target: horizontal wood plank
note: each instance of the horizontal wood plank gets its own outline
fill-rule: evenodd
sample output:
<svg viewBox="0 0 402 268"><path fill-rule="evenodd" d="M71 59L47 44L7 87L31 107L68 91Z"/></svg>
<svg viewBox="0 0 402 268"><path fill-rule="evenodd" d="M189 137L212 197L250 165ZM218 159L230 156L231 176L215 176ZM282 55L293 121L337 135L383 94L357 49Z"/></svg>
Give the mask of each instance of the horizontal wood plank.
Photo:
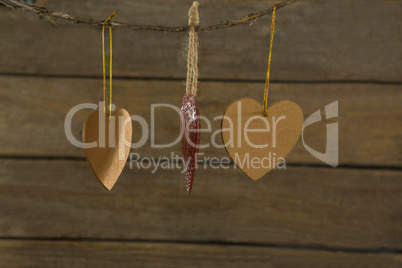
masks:
<svg viewBox="0 0 402 268"><path fill-rule="evenodd" d="M330 80L351 81L402 81L401 54L402 35L400 35L402 2L398 1L335 1L306 1L278 10L272 60L271 79L275 80L324 81ZM90 26L70 24L58 22L60 26L56 27L46 19L39 19L36 15L9 11L4 6L0 10L0 24L6 26L1 30L0 55L0 73L13 73L51 75L101 76L101 29ZM200 34L200 79L249 79L263 81L265 77L271 16L266 16L253 24L253 26L243 25L220 31ZM186 45L186 34L166 34L159 32L130 31L122 29L114 32L114 76L185 78L186 65L183 49ZM72 0L68 1L40 0L35 4L85 17L90 17L101 20L107 18L112 11L116 11L118 15L116 20L131 23L149 23L169 25L185 25L187 21L187 13L191 3L183 0L165 1L140 1ZM200 7L202 25L221 23L267 8L279 1L230 1L204 0Z"/></svg>
<svg viewBox="0 0 402 268"><path fill-rule="evenodd" d="M319 109L324 110L325 105L339 100L339 117L327 122L323 121L307 127L304 132L306 144L321 153L326 151L326 123L339 122L339 154L340 164L353 165L399 166L402 162L402 111L400 107L402 93L400 85L367 84L353 83L329 83L272 83L270 91L270 104L283 99L290 99L300 105L306 118ZM84 157L83 150L70 144L64 132L64 121L67 114L74 106L83 103L97 103L103 96L101 79L44 78L9 76L0 76L0 155L35 156ZM142 147L132 150L142 157L170 157L171 153L180 155L180 144L167 148L155 148L151 143L151 132L154 133L154 141L156 145L166 145L176 140L179 135L179 114L171 108L155 108L154 119L154 132L151 128L151 108L153 104L168 104L180 108L184 87L181 82L116 79L114 83L115 87L113 101L120 108L125 108L132 115L139 115L146 120L148 127L148 141ZM214 147L211 142L222 145L219 132L212 140L213 133L220 129L220 120L213 120L216 116L221 116L230 103L242 97L250 97L262 102L264 83L241 83L205 82L200 84L200 91L197 99L201 114L211 121L211 131L201 133L201 144L210 146L200 150L201 157L228 157L225 149ZM286 159L289 163L323 163L309 154L300 140ZM77 113L72 119L72 129L75 139L81 140L82 127L86 117L92 110L87 109ZM142 131L140 123L134 122L134 143L141 139ZM209 127L203 119L202 123L204 130Z"/></svg>
<svg viewBox="0 0 402 268"><path fill-rule="evenodd" d="M152 173L154 167L140 166L126 167L112 192L106 192L92 173L87 163L83 161L0 160L0 237L39 238L137 239L141 240L219 242L287 245L369 249L402 249L402 202L400 197L402 193L401 171L291 167L284 170L274 170L255 183L239 170L229 166L225 168L206 168L202 165L198 168L191 197L186 192L184 178L180 167L169 166Z"/></svg>
<svg viewBox="0 0 402 268"><path fill-rule="evenodd" d="M279 267L283 268L290 267L298 267L302 268L313 267L330 267L395 268L402 265L402 256L398 254L349 253L305 250L280 249L261 247L230 246L165 243L138 243L67 241L0 241L0 266L5 267L39 267L43 268L66 267L114 267L118 268L125 267L210 267L261 267L268 268Z"/></svg>

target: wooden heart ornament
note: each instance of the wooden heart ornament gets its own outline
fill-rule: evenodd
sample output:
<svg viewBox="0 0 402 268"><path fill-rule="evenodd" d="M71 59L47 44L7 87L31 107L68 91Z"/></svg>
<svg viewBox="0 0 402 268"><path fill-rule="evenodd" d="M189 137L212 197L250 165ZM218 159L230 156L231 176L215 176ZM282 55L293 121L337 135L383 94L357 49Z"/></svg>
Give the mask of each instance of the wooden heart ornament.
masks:
<svg viewBox="0 0 402 268"><path fill-rule="evenodd" d="M268 116L264 116L264 110L260 103L250 98L243 98L234 102L227 108L222 121L222 136L223 142L228 153L239 168L248 176L255 181L259 179L281 162L296 144L300 136L304 119L302 109L295 103L288 100L279 101L268 108Z"/></svg>
<svg viewBox="0 0 402 268"><path fill-rule="evenodd" d="M92 112L88 117L83 127L83 139L86 158L93 172L97 178L106 189L110 191L116 182L122 171L126 163L130 150L132 135L132 124L129 113L123 109L118 109L112 113L110 118L102 112L96 111Z"/></svg>

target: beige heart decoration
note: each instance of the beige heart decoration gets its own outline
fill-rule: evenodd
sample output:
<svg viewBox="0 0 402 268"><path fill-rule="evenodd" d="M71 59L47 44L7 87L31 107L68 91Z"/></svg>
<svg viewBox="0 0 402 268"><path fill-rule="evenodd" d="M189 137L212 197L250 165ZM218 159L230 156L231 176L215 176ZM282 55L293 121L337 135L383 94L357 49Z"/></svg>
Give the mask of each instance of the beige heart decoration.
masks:
<svg viewBox="0 0 402 268"><path fill-rule="evenodd" d="M92 112L88 117L83 127L83 139L86 158L93 172L97 178L106 189L110 191L116 182L122 171L126 163L130 150L132 135L132 124L129 113L123 109L118 109L112 113L110 118L102 112L96 111Z"/></svg>
<svg viewBox="0 0 402 268"><path fill-rule="evenodd" d="M222 136L223 142L228 153L239 168L248 176L255 181L259 179L281 162L296 144L300 136L304 119L302 109L295 103L288 100L283 100L273 104L268 109L268 116L264 116L262 105L253 99L247 98L242 98L232 103L225 112L222 122Z"/></svg>

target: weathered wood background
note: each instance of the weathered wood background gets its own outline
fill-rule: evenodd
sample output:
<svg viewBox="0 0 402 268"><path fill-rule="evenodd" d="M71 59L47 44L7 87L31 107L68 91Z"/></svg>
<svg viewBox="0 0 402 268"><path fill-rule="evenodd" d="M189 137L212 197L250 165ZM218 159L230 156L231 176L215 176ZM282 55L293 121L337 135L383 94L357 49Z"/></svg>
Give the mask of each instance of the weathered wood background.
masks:
<svg viewBox="0 0 402 268"><path fill-rule="evenodd" d="M237 169L198 169L192 197L187 198L184 179L179 169L161 170L126 168L112 192L105 192L91 172L82 152L68 142L64 133L64 119L68 111L78 103L99 101L102 97L101 32L99 28L60 22L57 27L33 14L13 12L0 5L0 267L377 267L402 267L402 1L327 1L304 1L278 11L272 62L270 100L291 99L301 106L306 117L327 104L339 99L339 168L328 167L310 155L300 142L287 158L288 168L271 172L257 182L253 182ZM151 103L166 103L179 106L184 91L186 34L137 31L119 29L114 31L114 103L149 120ZM243 25L221 31L200 34L200 113L210 118L220 115L233 100L247 96L262 101L271 16L266 16L251 25ZM113 10L118 13L116 20L129 23L186 24L191 1L177 0L168 1L38 0L34 4L85 17L105 20ZM218 23L269 7L274 1L200 0L201 24ZM156 143L167 143L175 139L179 128L178 114L172 110L161 109L156 112ZM320 122L305 132L308 144L318 150L325 151L325 122ZM149 143L135 151L143 157L168 157L172 149L152 149ZM82 124L89 111L74 116L72 132L80 138ZM207 148L201 151L207 157L227 157L224 149ZM141 129L135 124L134 140L138 140ZM212 135L204 134L201 142L208 142ZM219 128L219 122L214 122L212 132ZM172 152L180 153L177 145Z"/></svg>

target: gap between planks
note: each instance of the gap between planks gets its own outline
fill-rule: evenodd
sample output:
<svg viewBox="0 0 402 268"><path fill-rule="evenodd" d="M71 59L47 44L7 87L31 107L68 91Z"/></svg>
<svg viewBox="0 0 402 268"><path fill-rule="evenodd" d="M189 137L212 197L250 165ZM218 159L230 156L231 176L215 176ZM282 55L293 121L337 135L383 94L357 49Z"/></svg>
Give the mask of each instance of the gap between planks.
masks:
<svg viewBox="0 0 402 268"><path fill-rule="evenodd" d="M62 238L56 237L52 238L34 237L0 237L0 241L30 241L63 242L98 242L121 243L143 243L166 244L189 245L205 245L226 246L249 247L256 247L289 250L323 251L332 252L355 253L366 254L364 253L381 254L402 254L402 250L385 248L357 248L335 247L316 246L304 245L280 244L258 243L242 243L236 242L212 241L193 241L171 240L157 240L149 239L151 240L137 239L119 239L97 238L87 238L83 237L75 238Z"/></svg>
<svg viewBox="0 0 402 268"><path fill-rule="evenodd" d="M393 81L369 80L276 80L274 79L269 81L272 83L283 84L352 84L367 84L390 85L402 85L402 81L397 82ZM68 79L102 79L101 75L79 75L47 74L25 73L10 73L0 72L0 76L28 77L41 78ZM168 81L177 82L184 81L186 77L146 77L124 76L113 75L113 79L118 80L153 81ZM209 78L200 78L198 82L202 82L243 83L265 83L265 79L257 80L259 79L227 79L223 78L219 79Z"/></svg>
<svg viewBox="0 0 402 268"><path fill-rule="evenodd" d="M0 155L0 160L21 160L44 161L86 161L86 157L62 156L35 156L13 155ZM387 170L402 171L402 166L371 165L340 165L335 168L338 169L346 169L369 170ZM335 169L332 167L324 164L320 164L292 163L287 163L286 166L289 167L313 168L311 167L320 168L324 168ZM149 159L154 157L150 156L151 157L142 157L137 161L133 161L133 163L138 162L143 162L150 163ZM225 166L233 166L234 162L227 163L217 162L214 161L213 164L219 164ZM182 161L161 161L161 163L182 164ZM198 164L211 163L212 161L210 160L208 161L198 161ZM127 161L126 165L129 165L129 161Z"/></svg>

